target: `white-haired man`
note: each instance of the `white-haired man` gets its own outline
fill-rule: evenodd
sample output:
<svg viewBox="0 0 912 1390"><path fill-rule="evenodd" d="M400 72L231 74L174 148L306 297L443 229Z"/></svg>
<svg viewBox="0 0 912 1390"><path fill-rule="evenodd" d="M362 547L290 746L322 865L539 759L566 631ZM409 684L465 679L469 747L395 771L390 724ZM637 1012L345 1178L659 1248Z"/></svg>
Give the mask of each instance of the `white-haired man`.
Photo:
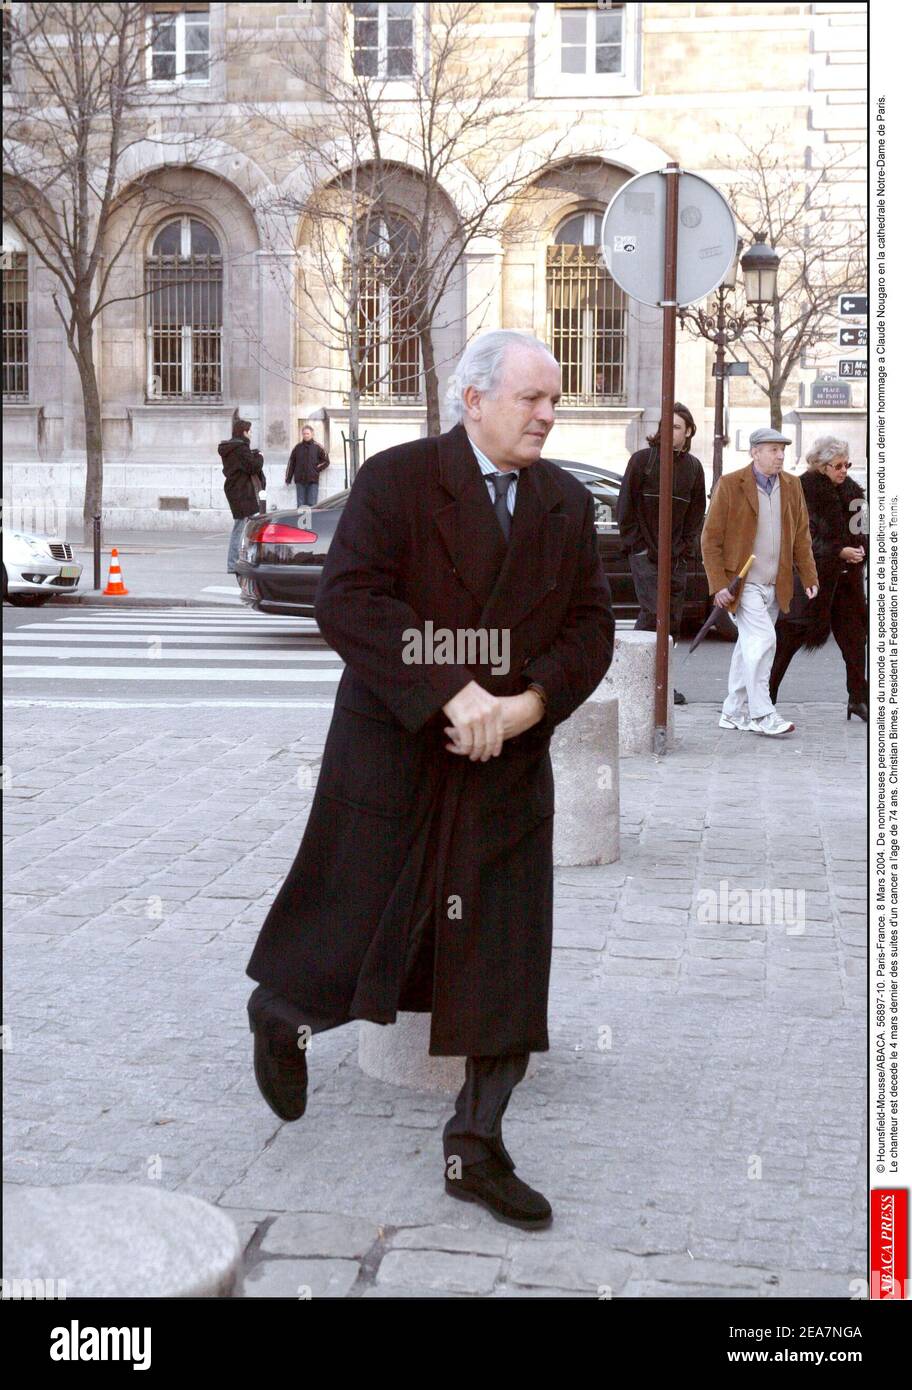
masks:
<svg viewBox="0 0 912 1390"><path fill-rule="evenodd" d="M286 1120L305 1112L307 1075L304 1052L294 1046L298 1029L318 1031L360 1018L390 1024L400 1010L431 1012L430 1055L466 1056L466 1079L443 1135L447 1193L481 1203L500 1220L532 1229L551 1222L548 1200L517 1177L500 1133L504 1110L534 1051L548 1050L547 1003L551 950L553 781L548 750L551 733L595 689L611 662L614 628L610 592L598 557L592 496L569 473L541 457L561 392L560 367L545 346L527 335L499 330L476 339L457 366L448 397L462 418L447 434L402 444L370 458L358 473L328 555L316 603L316 620L345 663L310 817L298 855L264 923L246 973L261 983L248 1005L258 1083L269 1104ZM417 632L427 638L424 662L405 656ZM466 633L477 639L469 656L459 646Z"/></svg>

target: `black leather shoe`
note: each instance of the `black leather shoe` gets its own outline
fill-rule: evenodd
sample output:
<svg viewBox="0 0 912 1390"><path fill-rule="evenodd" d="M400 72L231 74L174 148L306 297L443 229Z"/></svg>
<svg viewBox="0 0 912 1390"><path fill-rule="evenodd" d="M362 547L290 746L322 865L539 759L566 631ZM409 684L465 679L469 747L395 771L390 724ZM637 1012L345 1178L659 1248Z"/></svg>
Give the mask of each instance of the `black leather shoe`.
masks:
<svg viewBox="0 0 912 1390"><path fill-rule="evenodd" d="M496 1219L511 1225L527 1229L541 1228L550 1225L552 1220L552 1209L546 1198L518 1178L495 1157L464 1167L461 1179L445 1177L445 1191L459 1200L475 1202L486 1207Z"/></svg>
<svg viewBox="0 0 912 1390"><path fill-rule="evenodd" d="M674 690L673 695L673 701L675 705L686 705L687 701L683 693L677 690Z"/></svg>
<svg viewBox="0 0 912 1390"><path fill-rule="evenodd" d="M285 1030L258 1025L251 1018L250 1027L254 1035L254 1075L261 1093L273 1112L284 1121L298 1120L306 1111L308 1077L305 1050L298 1047L296 1038Z"/></svg>
<svg viewBox="0 0 912 1390"><path fill-rule="evenodd" d="M868 722L868 707L866 703L849 701L847 708L847 722L854 713L861 721Z"/></svg>

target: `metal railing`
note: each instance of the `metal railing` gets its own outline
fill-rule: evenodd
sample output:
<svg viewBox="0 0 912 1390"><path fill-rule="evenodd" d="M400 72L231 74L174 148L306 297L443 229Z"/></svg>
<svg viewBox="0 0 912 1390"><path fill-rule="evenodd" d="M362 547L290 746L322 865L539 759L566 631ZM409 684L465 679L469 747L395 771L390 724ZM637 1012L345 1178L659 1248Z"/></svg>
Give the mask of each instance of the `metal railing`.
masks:
<svg viewBox="0 0 912 1390"><path fill-rule="evenodd" d="M626 398L627 297L611 278L601 261L598 247L578 244L558 244L547 247L547 301L548 327L551 349L561 366L563 402L581 404L625 404Z"/></svg>
<svg viewBox="0 0 912 1390"><path fill-rule="evenodd" d="M146 285L148 301L147 356L148 397L152 400L219 401L222 396L222 305L223 269L221 257L206 255L183 257L163 255L149 258L146 263Z"/></svg>
<svg viewBox="0 0 912 1390"><path fill-rule="evenodd" d="M5 402L28 401L29 386L28 373L28 304L27 255L22 252L12 252L5 258L3 273L3 350L2 393Z"/></svg>

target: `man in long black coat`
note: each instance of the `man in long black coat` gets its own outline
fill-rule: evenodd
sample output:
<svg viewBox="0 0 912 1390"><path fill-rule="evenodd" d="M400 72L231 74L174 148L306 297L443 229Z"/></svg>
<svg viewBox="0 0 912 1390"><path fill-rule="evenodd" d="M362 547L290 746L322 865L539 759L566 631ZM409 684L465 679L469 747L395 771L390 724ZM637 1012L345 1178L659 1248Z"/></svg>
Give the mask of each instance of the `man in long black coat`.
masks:
<svg viewBox="0 0 912 1390"><path fill-rule="evenodd" d="M611 662L614 627L609 588L598 557L592 496L573 476L540 456L560 394L560 368L544 345L522 333L486 333L466 350L450 388L464 421L445 435L406 443L372 457L360 469L329 552L315 606L321 632L345 660L308 826L294 864L261 930L247 973L260 983L249 1004L260 1090L282 1118L296 1118L306 1104L306 1063L291 1041L297 1030L317 1031L357 1018L393 1023L398 1010L431 1011L430 1055L466 1055L466 1081L444 1133L447 1191L483 1203L500 1218L531 1227L551 1220L548 1201L516 1178L499 1129L512 1088L524 1076L530 1052L548 1050L547 1006L552 930L552 833L555 792L548 750L551 732L595 689Z"/></svg>

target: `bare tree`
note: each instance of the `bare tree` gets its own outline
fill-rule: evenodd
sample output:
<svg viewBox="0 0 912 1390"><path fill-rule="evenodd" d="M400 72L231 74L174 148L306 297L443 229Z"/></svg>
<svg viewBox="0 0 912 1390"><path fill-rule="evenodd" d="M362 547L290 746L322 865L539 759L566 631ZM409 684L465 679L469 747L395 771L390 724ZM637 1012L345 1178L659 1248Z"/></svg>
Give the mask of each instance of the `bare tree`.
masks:
<svg viewBox="0 0 912 1390"><path fill-rule="evenodd" d="M318 244L312 261L321 268L319 298L307 283L301 292L322 331L317 340L342 346L348 363L349 432L356 437L358 404L366 383L376 390L395 368L393 358L414 348L415 380L423 378L428 434L440 430L439 374L433 333L450 326L441 320L441 308L471 241L489 236L504 240L503 222L509 210L513 236L527 235L536 218L536 180L563 157L572 139L565 129L551 137L547 149L530 150L528 131L539 122L528 98L528 54L485 47L481 28L488 7L475 3L442 3L424 7L427 23L421 44L409 39L407 65L393 72L359 44L349 25L360 23L348 6L327 6L328 42L335 55L347 54L347 62L327 63L321 72L305 44L282 46L277 59L313 96L315 119L304 124L279 109L253 108L310 169L313 192L282 207ZM365 294L365 284L382 287L395 336L388 365L377 367L380 323ZM345 274L339 275L339 248L345 247ZM341 230L328 235L325 222L335 219Z"/></svg>
<svg viewBox="0 0 912 1390"><path fill-rule="evenodd" d="M161 118L151 119L159 103L168 102L168 89L148 89L149 53L168 15L151 16L143 3L39 3L21 6L8 20L11 64L16 83L6 89L4 135L5 216L43 267L55 278L51 297L79 371L84 410L86 447L86 481L83 514L85 544L91 543L92 517L102 511L103 485L102 413L95 352L95 324L104 307L119 300L141 298L147 292L117 296L110 292L111 277L150 201L167 202L167 195L142 174L123 187L126 158L131 148L149 139L200 153L206 138L200 129L162 134ZM110 244L115 215L121 230Z"/></svg>
<svg viewBox="0 0 912 1390"><path fill-rule="evenodd" d="M839 293L858 291L866 280L866 234L863 208L848 206L840 182L845 172L847 153L842 148L826 159L799 168L782 152L787 146L783 132L773 128L760 137L740 138L744 153L742 173L729 195L736 217L749 242L765 241L780 257L776 292L763 328L749 328L740 343L752 366L752 378L769 401L771 426L781 428L784 396L792 374L812 356L815 347L835 342Z"/></svg>

